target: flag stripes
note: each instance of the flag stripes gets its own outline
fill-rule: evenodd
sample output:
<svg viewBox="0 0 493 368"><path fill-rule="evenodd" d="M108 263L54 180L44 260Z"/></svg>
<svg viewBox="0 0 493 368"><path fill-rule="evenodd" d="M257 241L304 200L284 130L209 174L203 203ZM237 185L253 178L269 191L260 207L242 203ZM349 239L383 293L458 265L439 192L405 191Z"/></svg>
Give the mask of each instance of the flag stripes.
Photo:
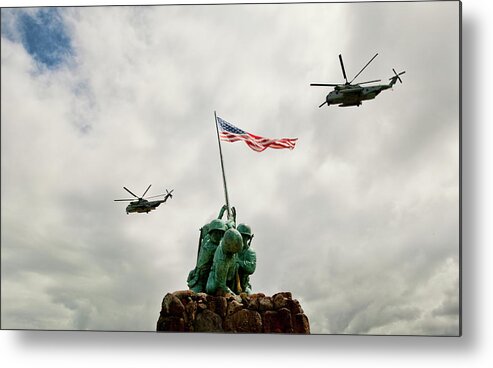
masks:
<svg viewBox="0 0 493 368"><path fill-rule="evenodd" d="M259 136L246 132L232 125L219 117L217 117L217 123L219 128L221 140L229 142L243 141L253 150L257 152L261 152L268 148L279 149L294 149L298 138L290 138L272 139Z"/></svg>

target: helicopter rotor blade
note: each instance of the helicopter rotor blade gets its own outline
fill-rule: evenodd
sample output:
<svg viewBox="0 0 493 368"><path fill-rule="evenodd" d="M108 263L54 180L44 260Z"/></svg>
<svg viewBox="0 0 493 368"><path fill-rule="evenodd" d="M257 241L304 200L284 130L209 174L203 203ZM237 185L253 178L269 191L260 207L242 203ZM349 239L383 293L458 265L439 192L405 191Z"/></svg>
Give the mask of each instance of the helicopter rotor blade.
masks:
<svg viewBox="0 0 493 368"><path fill-rule="evenodd" d="M162 194L149 197L145 198L147 199L150 199L158 197L167 196L168 196L172 197L171 192L172 194L173 190L169 191L166 188L166 193Z"/></svg>
<svg viewBox="0 0 493 368"><path fill-rule="evenodd" d="M143 198L151 186L153 184L150 184L141 197L142 198Z"/></svg>
<svg viewBox="0 0 493 368"><path fill-rule="evenodd" d="M378 55L378 53L374 55L370 60L356 75L349 83L352 83L363 71Z"/></svg>
<svg viewBox="0 0 493 368"><path fill-rule="evenodd" d="M150 199L164 196L167 194L161 194L159 195L157 195L144 198L146 199Z"/></svg>
<svg viewBox="0 0 493 368"><path fill-rule="evenodd" d="M342 56L343 55L339 54L339 58L343 74L344 78L346 82L347 84L348 82L344 66Z"/></svg>
<svg viewBox="0 0 493 368"><path fill-rule="evenodd" d="M382 80L380 78L379 80L365 81L367 82L356 83L359 85L364 84L378 82Z"/></svg>
<svg viewBox="0 0 493 368"><path fill-rule="evenodd" d="M129 188L123 187L124 189L136 198L140 198L137 196L128 189Z"/></svg>
<svg viewBox="0 0 493 368"><path fill-rule="evenodd" d="M116 201L134 201L134 199L115 199L117 200L113 200Z"/></svg>
<svg viewBox="0 0 493 368"><path fill-rule="evenodd" d="M337 84L329 83L325 84L319 83L313 83L309 85L312 86L338 86L343 84Z"/></svg>

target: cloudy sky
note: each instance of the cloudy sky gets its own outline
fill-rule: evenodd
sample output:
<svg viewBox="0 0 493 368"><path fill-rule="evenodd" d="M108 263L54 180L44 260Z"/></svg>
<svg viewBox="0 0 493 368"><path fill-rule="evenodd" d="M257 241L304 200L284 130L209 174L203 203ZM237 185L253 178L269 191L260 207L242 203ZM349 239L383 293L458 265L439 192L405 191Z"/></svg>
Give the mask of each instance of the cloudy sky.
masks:
<svg viewBox="0 0 493 368"><path fill-rule="evenodd" d="M271 295L279 291L291 291L309 317L312 333L457 335L459 331L459 13L458 2L328 4L106 7L1 9L1 320L3 329L155 330L162 297L168 292L185 289L187 273L195 266L199 228L217 215L224 198L213 113L251 133L271 137L299 137L296 149L255 152L242 143L222 143L230 201L238 210L238 222L250 223L256 236L251 246L257 253L257 269L251 280L254 291ZM406 71L401 84L356 108L319 107L329 89L308 84L344 82L337 55L342 52L348 77L352 78L377 51L379 55L357 80L391 78L393 68ZM128 197L123 185L140 195L152 182L151 196L173 188L175 196L151 214L125 214L125 203L112 200Z"/></svg>

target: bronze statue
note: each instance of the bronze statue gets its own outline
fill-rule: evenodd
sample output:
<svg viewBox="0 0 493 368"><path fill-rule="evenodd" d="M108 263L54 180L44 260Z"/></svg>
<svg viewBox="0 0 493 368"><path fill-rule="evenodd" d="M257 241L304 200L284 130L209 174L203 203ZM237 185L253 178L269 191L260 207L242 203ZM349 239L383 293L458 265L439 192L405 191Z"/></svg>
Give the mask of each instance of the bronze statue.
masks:
<svg viewBox="0 0 493 368"><path fill-rule="evenodd" d="M232 216L226 220L222 219L227 206L223 206L220 211L218 218L205 225L200 229L199 246L196 267L188 274L187 283L189 289L195 292L205 292L207 280L213 261L214 254L226 230L235 227L236 212L233 206L232 211Z"/></svg>
<svg viewBox="0 0 493 368"><path fill-rule="evenodd" d="M256 253L249 247L254 236L250 226L242 223L238 225L237 230L241 234L243 246L241 250L236 254L235 277L230 284L235 292L238 293L244 292L249 295L252 291L250 281L250 275L254 273L256 268Z"/></svg>
<svg viewBox="0 0 493 368"><path fill-rule="evenodd" d="M220 243L215 252L211 269L207 280L206 289L207 294L215 295L234 294L234 292L227 286L227 282L232 276L235 270L236 260L235 254L241 250L243 243L242 237L238 230L231 228L226 231Z"/></svg>

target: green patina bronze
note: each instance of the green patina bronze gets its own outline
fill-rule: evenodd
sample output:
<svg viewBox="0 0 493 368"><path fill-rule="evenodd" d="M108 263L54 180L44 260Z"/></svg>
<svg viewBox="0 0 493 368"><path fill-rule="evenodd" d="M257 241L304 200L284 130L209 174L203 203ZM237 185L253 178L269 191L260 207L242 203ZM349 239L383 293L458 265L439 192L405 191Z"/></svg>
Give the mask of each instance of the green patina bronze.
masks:
<svg viewBox="0 0 493 368"><path fill-rule="evenodd" d="M187 282L189 289L197 293L202 292L209 294L238 294L242 293L251 294L252 290L249 277L256 271L256 253L250 248L253 235L250 225L242 223L236 229L236 212L233 206L228 219L222 219L227 208L225 204L221 209L217 218L206 224L200 229L199 246L196 266L188 275Z"/></svg>
<svg viewBox="0 0 493 368"><path fill-rule="evenodd" d="M232 208L232 217L224 221L222 218L227 206L223 206L220 211L218 218L205 225L200 229L199 246L196 267L190 271L187 280L187 284L190 289L195 292L206 292L206 284L213 262L215 252L226 230L235 227L236 216L236 212L234 208Z"/></svg>
<svg viewBox="0 0 493 368"><path fill-rule="evenodd" d="M238 293L244 292L249 295L252 291L250 281L250 276L255 272L256 266L256 253L250 247L254 235L253 234L250 226L246 224L239 224L237 228L242 237L242 241L243 245L241 251L236 254L235 275L235 279L232 285L235 292Z"/></svg>
<svg viewBox="0 0 493 368"><path fill-rule="evenodd" d="M236 268L236 259L235 255L242 249L243 243L242 237L238 230L231 228L226 231L220 243L215 252L211 269L207 280L206 289L207 294L235 294L228 286L228 280L232 279Z"/></svg>

